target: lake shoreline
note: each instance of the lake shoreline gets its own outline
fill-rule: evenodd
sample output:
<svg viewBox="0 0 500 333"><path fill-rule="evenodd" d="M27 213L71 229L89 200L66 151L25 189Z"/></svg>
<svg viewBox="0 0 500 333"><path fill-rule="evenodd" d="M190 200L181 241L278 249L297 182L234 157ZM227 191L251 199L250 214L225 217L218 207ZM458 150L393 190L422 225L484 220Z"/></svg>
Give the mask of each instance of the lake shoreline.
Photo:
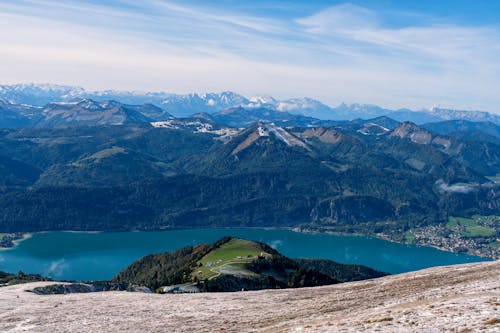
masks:
<svg viewBox="0 0 500 333"><path fill-rule="evenodd" d="M313 235L321 235L321 234L337 236L364 237L378 239L401 245L433 248L442 251L452 253L457 255L461 255L465 254L478 257L489 260L497 260L498 258L486 256L481 253L474 253L472 248L469 252L457 252L449 248L427 243L412 243L402 242L392 238L388 235L384 234L372 234L352 233L338 232L330 230L321 230L298 227L215 227L213 228L209 227L205 229L232 230L238 229L257 230L284 230ZM119 233L136 232L157 232L168 231L191 230L204 229L206 228L188 227L184 227L182 228L169 228L150 230L111 231L104 231L100 230L90 231L68 230L40 231L35 232L23 233L21 237L16 238L12 240L12 245L4 247L0 246L0 251L3 251L15 248L22 242L30 238L35 234L40 234L54 232L59 232L81 234Z"/></svg>
<svg viewBox="0 0 500 333"><path fill-rule="evenodd" d="M0 270L13 272L18 271L41 274L56 279L83 281L108 279L139 258L155 253L168 253L189 246L212 243L226 236L231 236L266 243L291 258L315 258L328 259L344 264L359 264L393 274L411 271L433 266L482 261L487 260L476 256L461 255L443 251L430 247L424 247L397 243L368 235L335 235L331 233L313 233L299 232L290 228L185 228L159 231L133 232L53 232L33 233L31 238L25 243L0 254Z"/></svg>
<svg viewBox="0 0 500 333"><path fill-rule="evenodd" d="M9 246L0 246L0 251L3 251L15 248L21 243L26 240L34 236L32 235L38 234L42 234L54 232L76 233L81 234L96 234L110 232L115 232L113 231L88 231L68 230L56 230L52 231L39 231L22 233L22 236L12 239L12 244ZM6 235L13 235L13 233L6 233ZM125 232L130 232L128 231L122 231Z"/></svg>
<svg viewBox="0 0 500 333"><path fill-rule="evenodd" d="M6 244L7 246L4 245L0 246L0 251L3 251L15 248L16 247L22 242L32 237L33 235L34 234L39 232L34 232L32 233L23 233L19 235L16 234L18 233L9 233L3 236L4 237L8 237L10 238L10 242Z"/></svg>
<svg viewBox="0 0 500 333"><path fill-rule="evenodd" d="M455 251L454 248L442 246L437 245L431 242L424 242L418 241L411 243L403 241L396 239L389 234L378 233L374 234L350 233L331 231L333 230L319 230L315 228L311 229L297 227L290 230L310 234L325 234L341 236L352 236L367 237L379 239L402 245L423 247L432 248L442 251L452 253L458 255L467 255L481 257L481 258L494 261L500 259L500 256L491 256L480 251L476 248L467 248L468 252L463 252Z"/></svg>

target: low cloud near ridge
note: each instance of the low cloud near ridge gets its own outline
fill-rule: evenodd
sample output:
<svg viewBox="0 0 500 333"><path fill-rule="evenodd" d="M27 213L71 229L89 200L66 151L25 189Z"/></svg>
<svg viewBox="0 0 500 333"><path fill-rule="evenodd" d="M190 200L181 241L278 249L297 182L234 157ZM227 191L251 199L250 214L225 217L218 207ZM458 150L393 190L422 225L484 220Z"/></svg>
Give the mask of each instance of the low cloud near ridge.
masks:
<svg viewBox="0 0 500 333"><path fill-rule="evenodd" d="M450 185L445 183L443 179L436 181L436 184L441 192L463 193L468 193L474 189L472 186L468 185L462 185L454 184Z"/></svg>

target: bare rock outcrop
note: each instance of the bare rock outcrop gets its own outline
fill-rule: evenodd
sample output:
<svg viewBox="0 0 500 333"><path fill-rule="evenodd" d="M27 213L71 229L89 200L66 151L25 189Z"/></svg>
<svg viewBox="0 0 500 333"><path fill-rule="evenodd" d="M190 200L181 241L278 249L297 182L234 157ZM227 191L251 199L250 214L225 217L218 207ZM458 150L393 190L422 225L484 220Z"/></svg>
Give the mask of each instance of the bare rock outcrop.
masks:
<svg viewBox="0 0 500 333"><path fill-rule="evenodd" d="M133 293L119 291L95 293L58 295L36 295L25 291L51 282L39 282L0 288L0 332L34 331L39 332L251 332L419 332L499 332L500 322L500 261L495 261L434 268L376 279L322 287L280 290L266 290L251 292L188 294L168 295Z"/></svg>

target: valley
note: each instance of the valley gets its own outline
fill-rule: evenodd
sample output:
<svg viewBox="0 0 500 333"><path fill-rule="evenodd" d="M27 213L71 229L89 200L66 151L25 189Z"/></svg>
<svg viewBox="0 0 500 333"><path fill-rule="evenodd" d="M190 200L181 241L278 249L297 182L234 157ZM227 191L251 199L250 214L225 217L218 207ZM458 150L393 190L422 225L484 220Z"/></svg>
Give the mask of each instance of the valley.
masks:
<svg viewBox="0 0 500 333"><path fill-rule="evenodd" d="M491 123L487 126L465 120L438 122L420 126L409 122L400 122L384 116L367 120L340 121L324 120L263 107L255 108L236 107L213 113L198 113L186 118L175 118L167 111L151 104L135 105L111 101L98 102L84 99L73 102L53 102L44 107L9 106L11 111L38 117L39 124L0 130L0 232L12 235L17 233L60 230L101 231L157 230L205 227L269 227L368 235L494 258L499 256L498 238L500 207L499 185L494 180L500 169L499 126ZM450 227L449 220L453 218L470 218L474 216L490 216L488 225Z"/></svg>

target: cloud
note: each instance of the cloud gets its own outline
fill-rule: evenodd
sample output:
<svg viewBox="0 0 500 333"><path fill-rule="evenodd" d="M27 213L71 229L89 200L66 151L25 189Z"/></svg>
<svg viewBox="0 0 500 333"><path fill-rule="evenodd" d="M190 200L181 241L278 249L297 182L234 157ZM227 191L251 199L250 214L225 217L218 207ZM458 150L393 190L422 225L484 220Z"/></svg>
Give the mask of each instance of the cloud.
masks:
<svg viewBox="0 0 500 333"><path fill-rule="evenodd" d="M49 277L56 278L60 277L69 267L69 265L64 258L59 260L51 262L42 275Z"/></svg>
<svg viewBox="0 0 500 333"><path fill-rule="evenodd" d="M477 57L483 57L494 60L495 54L490 51L500 51L500 33L497 27L464 27L444 22L421 25L396 26L392 27L382 24L383 20L377 13L362 7L347 4L332 7L308 17L302 18L296 21L310 33L318 35L332 43L324 43L329 46L334 45L354 50L361 49L360 55L363 55L365 50L371 50L375 56L380 55L390 58L399 58L398 63L422 62L430 60L462 61L466 60L479 65ZM494 61L494 65L498 70L500 66L498 62ZM399 57L405 54L405 58Z"/></svg>
<svg viewBox="0 0 500 333"><path fill-rule="evenodd" d="M280 240L273 240L268 243L270 247L271 246L274 249L278 249L280 247L284 245L284 241Z"/></svg>
<svg viewBox="0 0 500 333"><path fill-rule="evenodd" d="M219 11L215 12L204 8L195 8L164 1L158 1L150 2L144 1L145 6L155 10L158 14L158 9L165 15L172 11L176 12L184 16L188 19L197 19L198 23L202 21L204 25L210 26L213 28L222 28L230 26L246 30L247 29L255 32L276 33L283 32L283 30L276 21L246 15L222 13ZM230 34L238 31L225 31Z"/></svg>
<svg viewBox="0 0 500 333"><path fill-rule="evenodd" d="M391 25L389 14L350 4L337 5L302 16L278 15L269 10L260 15L242 11L238 5L221 7L189 4L171 1L147 0L139 2L125 0L109 2L49 1L44 2L22 0L12 3L0 3L0 55L2 83L31 82L49 82L80 85L88 89L160 90L178 93L195 91L234 90L247 95L270 94L279 97L311 96L332 105L343 101L379 104L388 107L421 107L437 104L448 107L495 110L500 101L496 89L500 84L500 34L497 26L466 26L433 19L399 26Z"/></svg>
<svg viewBox="0 0 500 333"><path fill-rule="evenodd" d="M296 22L305 27L308 32L316 34L329 34L333 32L347 32L353 29L367 29L377 25L378 17L375 12L363 7L347 3L333 6L307 17L297 19Z"/></svg>
<svg viewBox="0 0 500 333"><path fill-rule="evenodd" d="M462 193L469 193L469 192L474 190L473 186L467 185L460 185L456 184L450 185L446 184L443 180L438 180L436 183L440 192Z"/></svg>

